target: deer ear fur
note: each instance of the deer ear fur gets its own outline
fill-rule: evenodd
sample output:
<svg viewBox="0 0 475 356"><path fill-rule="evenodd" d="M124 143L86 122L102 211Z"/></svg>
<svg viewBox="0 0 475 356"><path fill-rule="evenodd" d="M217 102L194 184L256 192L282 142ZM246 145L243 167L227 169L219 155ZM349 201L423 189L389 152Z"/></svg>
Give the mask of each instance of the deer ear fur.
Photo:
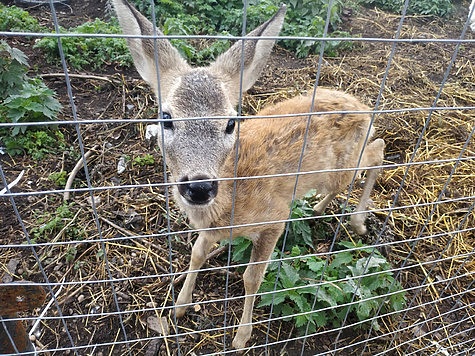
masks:
<svg viewBox="0 0 475 356"><path fill-rule="evenodd" d="M128 45L133 58L136 69L142 77L154 90L158 97L158 88L154 40L151 38L127 38ZM164 39L157 39L157 55L160 78L160 85L162 93L167 93L174 78L191 69L190 67L168 40ZM124 0L113 0L114 7L118 16L120 25L124 34L138 36L153 36L153 27L152 23L129 3ZM158 36L163 36L163 33L157 29L156 32Z"/></svg>
<svg viewBox="0 0 475 356"><path fill-rule="evenodd" d="M240 80L241 76L242 40L239 40L224 53L219 56L209 67L212 72L225 82L228 90L232 93L230 98L233 103L237 102L239 95ZM256 81L266 64L276 40L262 39L250 39L244 41L244 70L242 80L242 88L243 92L247 91ZM286 11L286 5L282 5L278 12L269 20L252 31L247 36L253 37L270 36L268 37L278 36L282 27Z"/></svg>

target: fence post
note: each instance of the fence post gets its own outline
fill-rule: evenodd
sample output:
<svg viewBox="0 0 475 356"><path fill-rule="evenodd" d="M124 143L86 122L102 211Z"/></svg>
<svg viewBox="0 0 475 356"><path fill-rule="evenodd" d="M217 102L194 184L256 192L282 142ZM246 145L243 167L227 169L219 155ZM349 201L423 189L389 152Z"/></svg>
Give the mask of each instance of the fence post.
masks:
<svg viewBox="0 0 475 356"><path fill-rule="evenodd" d="M46 294L43 288L39 286L24 284L18 284L0 285L0 314L2 318L0 325L0 354L6 354L20 352L34 352L35 350L30 340L23 324L21 320L11 321L6 321L2 319L16 318L18 312L26 311L30 311L42 305L45 299ZM16 344L12 345L11 339Z"/></svg>

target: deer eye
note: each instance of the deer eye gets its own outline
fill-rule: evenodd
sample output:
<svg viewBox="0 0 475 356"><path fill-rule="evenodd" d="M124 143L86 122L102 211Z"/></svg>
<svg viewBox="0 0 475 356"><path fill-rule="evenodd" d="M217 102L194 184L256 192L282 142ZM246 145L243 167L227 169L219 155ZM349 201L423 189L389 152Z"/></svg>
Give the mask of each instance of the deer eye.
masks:
<svg viewBox="0 0 475 356"><path fill-rule="evenodd" d="M164 128L167 129L173 129L174 127L173 121L171 121L171 115L167 112L163 112L162 117L162 123Z"/></svg>
<svg viewBox="0 0 475 356"><path fill-rule="evenodd" d="M226 134L230 134L234 131L235 125L235 121L234 119L230 119L228 122L225 130Z"/></svg>

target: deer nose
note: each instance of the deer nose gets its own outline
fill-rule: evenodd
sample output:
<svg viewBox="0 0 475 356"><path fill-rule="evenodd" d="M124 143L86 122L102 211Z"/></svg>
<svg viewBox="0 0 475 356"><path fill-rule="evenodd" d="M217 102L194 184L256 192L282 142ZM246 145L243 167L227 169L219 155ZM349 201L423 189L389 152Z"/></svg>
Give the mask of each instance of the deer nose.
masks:
<svg viewBox="0 0 475 356"><path fill-rule="evenodd" d="M178 189L180 193L186 200L192 204L206 204L217 195L218 185L216 181L206 181L202 182L195 182L184 184L178 185ZM207 176L199 175L192 178L191 181L207 180L212 178ZM187 182L191 180L185 177L180 180L180 182Z"/></svg>

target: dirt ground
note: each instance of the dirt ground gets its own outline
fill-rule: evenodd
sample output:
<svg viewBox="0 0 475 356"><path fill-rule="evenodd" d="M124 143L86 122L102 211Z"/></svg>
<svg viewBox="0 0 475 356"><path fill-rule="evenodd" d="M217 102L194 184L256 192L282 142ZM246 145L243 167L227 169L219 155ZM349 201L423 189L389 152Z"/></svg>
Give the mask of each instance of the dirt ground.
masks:
<svg viewBox="0 0 475 356"><path fill-rule="evenodd" d="M128 354L125 344L111 344L125 340L116 312L119 305L128 339L146 339L127 344L133 355L164 355L177 353L177 339L173 337L151 342L147 339L158 335L146 321L151 316L168 316L158 307L172 305L172 297L182 287L170 288L170 278L156 276L169 272L171 258L173 271L186 271L195 233L171 235L171 257L167 236L150 236L167 232L165 189L153 185L163 181L161 154L146 141L144 123L108 123L79 125L86 152L93 151L88 163L92 187L133 186L127 188L99 190L95 192L98 220L94 219L89 192L72 193L72 217L68 217L66 226L35 248L50 283L75 282L64 286L58 293L58 302L75 345L106 344L102 346L80 348L77 354ZM384 239L396 242L387 258L398 268L412 249L407 268L399 277L404 289L421 285L431 268L436 266L429 276L431 288L409 291L407 298L419 306L437 299L446 286L445 296L466 291L472 278L457 278L450 284L436 282L461 274L473 272L474 265L472 250L475 241L473 232L447 233L475 226L474 212L468 214L475 192L475 147L473 139L469 141L443 196L441 192L475 124L474 109L433 111L417 151L416 145L428 116L428 111L409 111L376 115L377 136L386 141L385 165L408 163L414 154L414 162L445 160L450 161L414 166L398 166L384 170L373 192L374 208L389 208L405 174L406 178L395 210L391 214ZM147 86L133 69L104 64L101 70L94 72L70 70L79 77L70 78L79 119L154 118L156 104ZM453 42L398 43L378 108L386 110L432 106L456 46ZM0 156L7 180L12 182L23 169L26 174L12 192L32 192L26 196L17 196L13 199L28 233L37 230L49 216L54 216L63 199L63 193L35 194L60 189L47 177L54 172L71 172L80 156L77 135L74 126L64 124L61 128L69 147L62 155L50 155L38 162L27 156ZM375 105L386 68L392 43L376 42L355 42L354 48L335 57L324 57L318 84L352 93L371 107ZM276 48L262 76L244 98L244 112L251 115L268 104L311 90L315 82L318 56L300 59L281 48ZM25 238L9 198L0 198L0 278L11 275L14 281L46 282L29 247L4 247L23 244ZM172 333L199 332L179 338L180 353L184 355L219 353L223 350L223 331L198 331L223 326L224 304L216 302L202 305L200 310L191 310L174 331L173 320L168 319ZM466 107L475 104L475 46L473 42L459 46L458 54L437 102L438 107ZM465 21L468 1L457 3L457 13L448 20L417 16L407 18L401 31L401 38L459 39ZM33 69L30 75L43 75L48 86L56 91L64 108L60 120L72 120L69 98L60 66L46 63L40 50L31 48L35 39L9 37L7 41L27 54ZM362 38L393 38L400 17L374 9L363 9L360 13L349 9L342 29ZM69 7L58 7L59 24L67 28L97 18L108 19L107 0L72 1ZM61 320L44 320L37 336L37 347L41 349L68 348L71 343ZM218 299L224 296L225 271L204 272L198 280L194 296L196 301ZM307 339L305 356L331 350L336 332L329 332ZM299 336L290 322L271 322L269 342L284 340ZM441 328L435 337L442 340L450 330L442 328L461 319L461 315L452 313L424 325L423 332ZM245 354L261 356L267 332L267 323L256 325L250 344L257 347ZM443 314L455 306L473 303L474 292L439 302L436 313ZM271 355L292 355L300 351L301 341L289 341L268 348ZM368 243L372 243L389 212L381 211L370 216ZM429 317L430 304L409 310L402 328ZM192 229L170 201L171 231L177 232ZM366 339L365 331L345 329L338 346L351 345ZM368 356L386 350L392 337L385 336L374 339L365 351ZM242 275L231 269L229 296L243 295ZM239 299L228 303L227 323L237 324L243 301ZM44 26L53 27L48 7L37 7L29 10ZM394 330L399 321L386 318L376 336ZM409 327L398 335L396 345L417 336ZM87 188L85 170L79 170L74 188ZM204 267L225 266L226 257L216 255ZM124 156L131 158L124 173L117 174L117 162ZM104 238L109 264L109 272L102 259L100 238ZM265 320L269 312L267 308L256 308L254 320ZM344 193L331 205L329 214L338 212L345 197ZM134 157L153 156L153 164L134 164ZM361 354L361 346L347 347L340 355ZM425 337L413 342L414 350L430 345ZM53 305L45 316L58 317L58 309ZM112 278L116 280L113 285L118 298L115 302L110 282L100 282ZM64 245L74 235L84 243ZM460 199L437 205L434 212L432 203L438 200ZM75 317L92 313L111 313L97 317ZM386 353L400 356L406 346ZM228 348L235 332L232 328L226 338ZM410 241L420 236L428 236L417 244ZM322 241L318 248L324 250L329 241ZM459 337L473 339L473 332ZM424 263L446 258L438 264ZM466 38L475 38L473 33L467 32ZM421 353L434 351L432 346ZM344 231L339 238L348 239ZM71 353L59 350L53 354Z"/></svg>

